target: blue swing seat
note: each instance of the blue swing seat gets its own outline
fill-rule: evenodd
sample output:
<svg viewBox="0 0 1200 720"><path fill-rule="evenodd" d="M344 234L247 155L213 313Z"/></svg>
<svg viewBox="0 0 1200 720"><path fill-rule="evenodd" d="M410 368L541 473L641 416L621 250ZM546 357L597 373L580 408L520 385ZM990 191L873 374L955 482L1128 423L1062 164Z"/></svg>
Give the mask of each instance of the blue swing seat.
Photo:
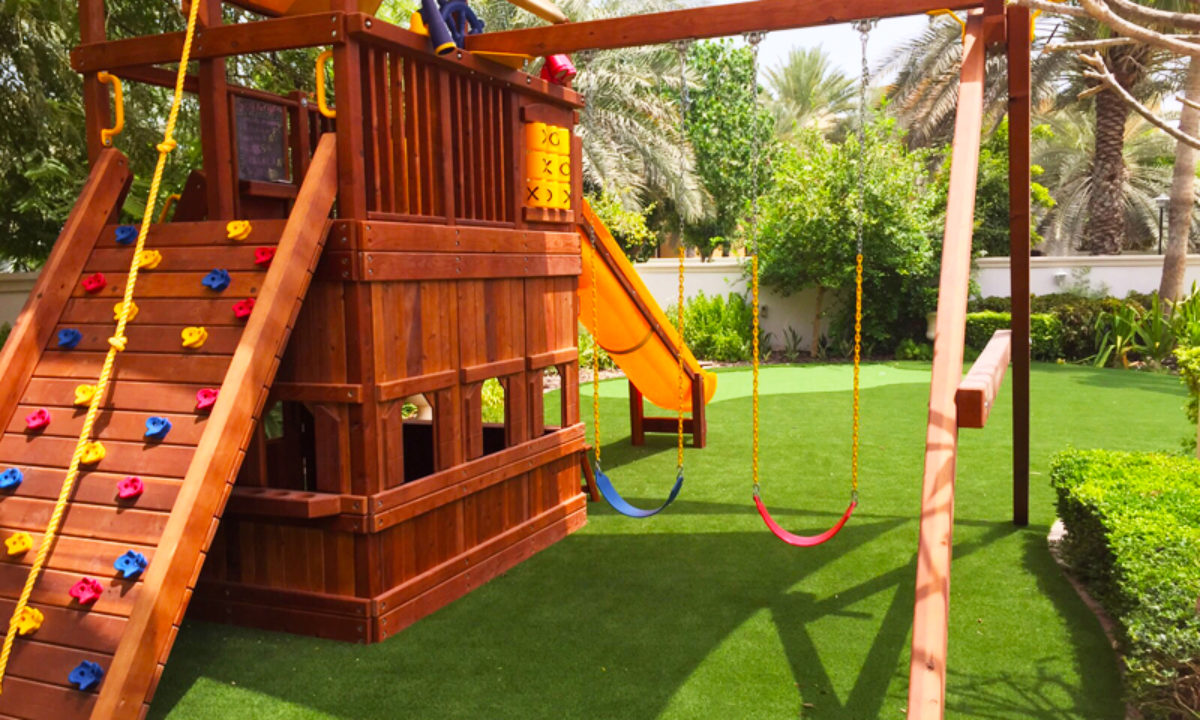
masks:
<svg viewBox="0 0 1200 720"><path fill-rule="evenodd" d="M631 504L621 497L606 474L602 470L597 462L594 467L596 484L601 494L611 507L619 513L628 517L640 519L648 518L658 514L674 502L681 490L684 479L683 468L678 469L676 480L673 487L664 503L653 509L641 509Z"/></svg>

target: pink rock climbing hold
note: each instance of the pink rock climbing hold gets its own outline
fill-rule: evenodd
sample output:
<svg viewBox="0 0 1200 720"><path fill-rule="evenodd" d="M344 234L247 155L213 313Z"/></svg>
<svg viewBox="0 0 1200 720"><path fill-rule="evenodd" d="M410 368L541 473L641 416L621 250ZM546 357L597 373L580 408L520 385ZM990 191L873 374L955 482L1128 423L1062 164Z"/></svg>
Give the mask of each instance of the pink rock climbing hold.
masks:
<svg viewBox="0 0 1200 720"><path fill-rule="evenodd" d="M51 419L49 412L43 408L25 417L28 430L35 431L41 430L49 426Z"/></svg>
<svg viewBox="0 0 1200 720"><path fill-rule="evenodd" d="M211 410L218 398L219 392L217 389L208 388L197 391L196 400L196 411L202 411Z"/></svg>
<svg viewBox="0 0 1200 720"><path fill-rule="evenodd" d="M140 496L144 493L144 482L138 477L131 476L126 478L118 484L117 489L119 499L124 500L129 500L134 499Z"/></svg>
<svg viewBox="0 0 1200 720"><path fill-rule="evenodd" d="M69 591L69 595L76 600L82 605L90 605L96 602L101 596L103 592L103 586L96 580L88 577L84 577L75 584Z"/></svg>

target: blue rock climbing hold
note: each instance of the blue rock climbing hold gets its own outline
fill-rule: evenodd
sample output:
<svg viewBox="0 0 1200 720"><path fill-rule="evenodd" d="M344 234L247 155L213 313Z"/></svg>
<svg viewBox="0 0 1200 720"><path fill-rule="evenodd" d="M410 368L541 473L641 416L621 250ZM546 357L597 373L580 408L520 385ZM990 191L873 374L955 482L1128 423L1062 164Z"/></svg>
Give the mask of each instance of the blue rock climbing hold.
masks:
<svg viewBox="0 0 1200 720"><path fill-rule="evenodd" d="M114 567L121 575L125 579L133 579L138 577L148 566L148 561L144 554L131 550L125 553L114 562Z"/></svg>
<svg viewBox="0 0 1200 720"><path fill-rule="evenodd" d="M22 483L23 479L23 475L22 471L16 468L9 468L0 474L0 490L9 490L14 489Z"/></svg>
<svg viewBox="0 0 1200 720"><path fill-rule="evenodd" d="M60 348L72 349L76 347L82 339L82 334L79 330L71 328L67 328L59 331L57 335L57 343Z"/></svg>
<svg viewBox="0 0 1200 720"><path fill-rule="evenodd" d="M173 424L167 418L159 416L156 416L146 419L146 430L145 437L149 439L158 440L163 440L171 429Z"/></svg>
<svg viewBox="0 0 1200 720"><path fill-rule="evenodd" d="M91 691L98 687L104 675L104 671L99 664L87 660L83 661L71 671L68 677L68 682L77 686L80 691Z"/></svg>
<svg viewBox="0 0 1200 720"><path fill-rule="evenodd" d="M203 283L206 287L214 291L222 291L228 288L231 282L231 277L229 271L222 269L214 269L204 278Z"/></svg>
<svg viewBox="0 0 1200 720"><path fill-rule="evenodd" d="M139 232L138 227L133 225L123 225L116 228L115 239L118 244L125 245L130 245L136 242Z"/></svg>

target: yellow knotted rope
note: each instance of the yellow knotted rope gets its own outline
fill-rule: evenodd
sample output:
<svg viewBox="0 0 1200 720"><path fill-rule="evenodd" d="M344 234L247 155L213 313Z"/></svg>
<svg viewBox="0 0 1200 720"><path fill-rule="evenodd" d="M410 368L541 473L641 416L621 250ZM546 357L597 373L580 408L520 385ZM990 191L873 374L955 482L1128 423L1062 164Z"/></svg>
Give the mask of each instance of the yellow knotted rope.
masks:
<svg viewBox="0 0 1200 720"><path fill-rule="evenodd" d="M94 444L90 438L111 378L117 354L124 349L127 339L125 335L139 269L137 259L143 250L154 216L167 158L177 145L173 137L182 102L187 71L201 3L191 2L181 59L179 65L173 99L162 142L157 147L159 154L127 280L121 313L96 385L96 391L91 398L81 432L52 514L24 586L14 609L0 654L0 691L15 639L19 631L19 620L28 604L34 587L47 560L60 528L85 456Z"/></svg>

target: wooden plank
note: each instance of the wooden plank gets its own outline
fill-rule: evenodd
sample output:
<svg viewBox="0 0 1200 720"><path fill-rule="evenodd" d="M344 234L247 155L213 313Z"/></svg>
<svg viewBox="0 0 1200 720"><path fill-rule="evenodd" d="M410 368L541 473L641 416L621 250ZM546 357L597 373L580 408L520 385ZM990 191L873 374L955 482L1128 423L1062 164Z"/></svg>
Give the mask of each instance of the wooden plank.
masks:
<svg viewBox="0 0 1200 720"><path fill-rule="evenodd" d="M579 357L579 352L577 347L571 347L532 355L527 358L527 369L531 370L538 370L553 366L557 366L577 361Z"/></svg>
<svg viewBox="0 0 1200 720"><path fill-rule="evenodd" d="M107 455L96 468L107 472L122 473L135 475L146 474L168 477L182 477L191 459L192 451L191 446L165 445L112 441L102 438ZM76 438L32 437L6 433L0 439L0 463L19 466L31 465L67 468L77 444Z"/></svg>
<svg viewBox="0 0 1200 720"><path fill-rule="evenodd" d="M166 524L167 513L120 507L114 505L96 506L73 502L65 516L62 535L85 539L101 539L150 547L154 545ZM12 495L4 497L0 505L0 524L7 528L40 533L46 526L54 507L54 501Z"/></svg>
<svg viewBox="0 0 1200 720"><path fill-rule="evenodd" d="M1030 27L1030 9L1014 5L1007 9L1008 38L1007 42L1009 119L1010 294L1012 301L1012 447L1013 469L1013 524L1026 527L1029 521L1030 433L1030 365L1031 361L1030 326L1031 176L1031 39L1027 33L1014 29Z"/></svg>
<svg viewBox="0 0 1200 720"><path fill-rule="evenodd" d="M237 180L234 152L234 133L228 89L226 64L223 58L198 59L200 132L203 170L207 179L207 217L211 220L231 220L235 215ZM201 3L198 14L198 33L221 28L223 24L222 0L190 0ZM205 41L199 36L194 44L194 49L201 47Z"/></svg>
<svg viewBox="0 0 1200 720"><path fill-rule="evenodd" d="M377 401L384 402L397 400L414 395L424 393L429 393L451 387L459 381L459 370L448 370L379 383L376 387Z"/></svg>
<svg viewBox="0 0 1200 720"><path fill-rule="evenodd" d="M149 413L194 413L197 392L207 386L196 384L140 382L125 381L111 386L107 407L128 411L141 411ZM73 401L75 387L80 383L70 379L36 378L30 381L21 399L22 403L41 407L48 406L60 406L64 403Z"/></svg>
<svg viewBox="0 0 1200 720"><path fill-rule="evenodd" d="M271 399L311 403L337 403L358 404L363 401L364 394L363 387L357 384L349 384L293 382L277 383L272 386L270 395Z"/></svg>
<svg viewBox="0 0 1200 720"><path fill-rule="evenodd" d="M581 240L577 232L564 232L521 230L499 227L485 227L423 223L404 223L380 221L352 223L359 234L362 239L363 249L376 252L455 253L483 253L579 255ZM339 220L337 227L342 228L349 224Z"/></svg>
<svg viewBox="0 0 1200 720"><path fill-rule="evenodd" d="M42 626L35 637L42 642L84 649L102 653L112 653L118 645L127 622L125 618L42 604L31 604L46 616ZM10 618L15 607L15 600L0 599L0 615Z"/></svg>
<svg viewBox="0 0 1200 720"><path fill-rule="evenodd" d="M168 324L139 324L141 305L139 305L139 317L127 327L126 335L128 339L127 350L145 356L151 354L179 356L186 351L182 347L182 331L190 325ZM85 323L71 322L69 312L67 321L57 326L54 330L76 329L83 335L78 345L70 352L58 350L56 335L52 336L46 346L47 354L69 355L75 353L107 352L109 346L108 339L114 334L114 323ZM238 321L238 325L228 325L209 327L201 320L197 325L205 326L209 337L202 347L186 350L187 356L232 356L241 338L244 321ZM229 306L221 308L223 314L233 315ZM179 312L178 317L187 317ZM113 310L109 306L110 316Z"/></svg>
<svg viewBox="0 0 1200 720"><path fill-rule="evenodd" d="M955 397L958 424L958 428L983 428L997 397L1011 358L1012 339L1010 330L1001 330L996 332L958 387Z"/></svg>
<svg viewBox="0 0 1200 720"><path fill-rule="evenodd" d="M178 352L172 355L127 352L119 354L113 375L113 381L169 382L177 377L208 386L219 384L224 377L229 361L229 356L206 355L197 353L190 354L181 347L182 353ZM68 378L91 384L99 374L105 358L104 354L96 352L58 351L46 351L35 369L34 378Z"/></svg>
<svg viewBox="0 0 1200 720"><path fill-rule="evenodd" d="M89 718L97 699L96 693L69 692L61 686L32 681L21 678L6 679L4 686L5 691L0 697L0 713L19 718Z"/></svg>
<svg viewBox="0 0 1200 720"><path fill-rule="evenodd" d="M342 13L330 12L214 27L197 31L192 52L192 60L201 60L300 48L341 44ZM85 44L71 51L71 67L81 73L105 70L120 72L122 68L168 64L178 61L182 52L184 32Z"/></svg>
<svg viewBox="0 0 1200 720"><path fill-rule="evenodd" d="M322 137L280 242L279 254L265 281L260 303L264 307L250 318L244 340L233 360L204 435L185 476L176 507L162 535L155 563L149 568L141 584L142 595L134 607L125 639L116 652L96 705L97 717L120 719L138 717L152 687L157 666L164 662L174 639L173 629L187 604L230 489L278 364L278 354L285 344L321 252L337 188L336 137Z"/></svg>
<svg viewBox="0 0 1200 720"><path fill-rule="evenodd" d="M582 272L582 262L579 256L563 255L471 254L378 252L360 254L364 278L368 281L435 280L579 276Z"/></svg>
<svg viewBox="0 0 1200 720"><path fill-rule="evenodd" d="M16 643L6 673L6 678L20 678L63 687L64 693L84 694L79 692L67 682L68 675L82 661L94 662L106 667L110 659L108 654L45 643L35 636Z"/></svg>
<svg viewBox="0 0 1200 720"><path fill-rule="evenodd" d="M114 562L127 551L133 550L141 553L153 562L154 547L150 544L105 537L101 538L79 537L65 534L57 537L46 567L57 570L93 576L107 577L115 575ZM45 534L38 532L30 532L35 549L19 556L5 556L0 561L9 564L29 567L34 559L35 551L42 543ZM1 532L6 538L13 528L5 527Z"/></svg>
<svg viewBox="0 0 1200 720"><path fill-rule="evenodd" d="M87 142L89 163L94 167L104 149L100 131L112 127L111 112L108 87L98 81L96 72L86 73L83 79L83 102L85 113L85 134ZM103 42L106 38L106 9L103 0L83 0L79 5L79 28L82 43L92 43Z"/></svg>
<svg viewBox="0 0 1200 720"><path fill-rule="evenodd" d="M931 384L922 496L907 714L909 720L938 720L944 711L957 437L955 393L961 379L970 268L975 195L981 134L985 52L981 35L982 15L971 13L966 30L954 137L939 290L937 326Z"/></svg>
<svg viewBox="0 0 1200 720"><path fill-rule="evenodd" d="M345 642L364 643L376 641L369 633L372 624L360 618L324 613L310 612L291 605L272 606L236 602L220 597L215 597L207 592L192 602L191 616L211 622L220 622L279 632L311 636ZM231 591L231 597L238 597L239 588Z"/></svg>
<svg viewBox="0 0 1200 720"><path fill-rule="evenodd" d="M186 272L206 274L213 269L223 269L231 271L265 272L265 268L255 265L255 250L261 246L250 242L224 245L218 237L210 237L208 246L181 247L162 252L163 260L153 272ZM132 252L131 248L99 248L93 252L84 269L84 276L97 272L108 273L122 273L127 271L130 265Z"/></svg>
<svg viewBox="0 0 1200 720"><path fill-rule="evenodd" d="M87 409L73 407L21 405L7 427L7 433L29 437L57 437L78 439ZM103 439L131 442L143 442L146 429L145 423L151 413L106 410L101 411L96 421L94 435ZM207 414L191 413L164 413L173 424L167 438L169 444L194 444L198 442L203 432ZM51 417L51 424L42 430L29 431L23 417L43 408L47 409Z"/></svg>
<svg viewBox="0 0 1200 720"><path fill-rule="evenodd" d="M481 382L490 378L497 378L522 372L525 368L526 360L520 357L461 368L461 383L468 384Z"/></svg>
<svg viewBox="0 0 1200 720"><path fill-rule="evenodd" d="M309 519L328 517L339 514L342 508L342 494L303 492L265 488L235 488L231 494L226 514Z"/></svg>
<svg viewBox="0 0 1200 720"><path fill-rule="evenodd" d="M207 273L191 272L176 273L144 270L139 273L135 301L140 307L142 299L165 298L223 300L231 305L241 299L256 296L265 276L260 272L231 272L231 281L227 289L219 292L209 289L201 283ZM72 297L81 298L108 299L111 319L112 304L123 298L127 273L113 273L107 276L108 285L97 293L89 293L76 283ZM178 318L186 321L191 318Z"/></svg>
<svg viewBox="0 0 1200 720"><path fill-rule="evenodd" d="M81 504L102 506L107 505L151 511L170 511L174 505L180 483L175 479L145 475L137 476L142 480L145 490L136 500L122 501L117 498L117 485L126 478L125 474L107 473L93 470L80 473L72 502ZM25 477L19 491L22 497L56 501L60 490L65 469L30 466L22 468Z"/></svg>
<svg viewBox="0 0 1200 720"><path fill-rule="evenodd" d="M130 335L130 347L134 347L133 338L140 326L174 325L184 318L188 323L206 327L212 336L218 326L234 326L239 334L246 321L235 317L232 306L243 298L230 296L210 299L162 299L138 297L135 302L139 310L138 315L128 327ZM61 326L76 327L92 324L113 326L114 308L121 298L88 298L72 298L67 304L61 318ZM171 338L162 339L163 343L180 340L180 335L177 331ZM50 343L50 335L45 343Z"/></svg>
<svg viewBox="0 0 1200 720"><path fill-rule="evenodd" d="M918 15L941 8L960 10L976 7L980 4L969 0L897 0L863 0L850 4L836 0L757 0L719 5L708 5L687 9L474 35L466 39L466 49L473 52L501 52L545 56L562 53L571 54L583 50L610 49L671 43L677 40L735 36L754 31L770 31L847 23L853 20Z"/></svg>
<svg viewBox="0 0 1200 720"><path fill-rule="evenodd" d="M7 425L20 398L21 392L50 337L74 287L90 251L106 222L123 199L130 176L128 161L118 150L106 150L100 154L29 297L0 353L0 425Z"/></svg>
<svg viewBox="0 0 1200 720"><path fill-rule="evenodd" d="M147 240L147 248L163 251L165 263L168 255L166 248L188 247L197 246L208 249L216 245L232 249L244 245L255 247L260 246L276 245L285 226L285 220L253 220L250 235L245 241L230 241L227 236L227 223L223 221L179 222L152 225ZM96 248L116 249L132 254L131 247L116 243L116 231L119 226L110 224L104 227Z"/></svg>
<svg viewBox="0 0 1200 720"><path fill-rule="evenodd" d="M144 593L143 583L126 581L111 576L94 578L103 586L102 594L95 602L86 608L86 612L120 617L127 616L134 604ZM82 606L67 593L81 577L78 573L47 570L42 573L31 597L32 604L79 610ZM13 601L19 596L27 574L27 568L11 564L0 563L0 597Z"/></svg>

